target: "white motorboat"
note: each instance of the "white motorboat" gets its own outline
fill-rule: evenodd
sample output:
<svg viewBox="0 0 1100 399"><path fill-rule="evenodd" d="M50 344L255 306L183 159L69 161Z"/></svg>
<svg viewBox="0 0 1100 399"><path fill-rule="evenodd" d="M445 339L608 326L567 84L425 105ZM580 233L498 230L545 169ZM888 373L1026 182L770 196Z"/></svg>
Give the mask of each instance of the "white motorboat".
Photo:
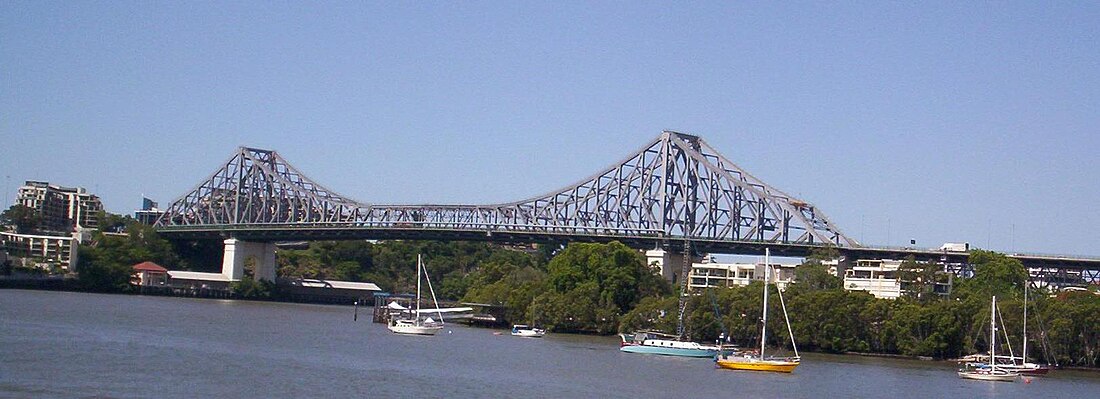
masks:
<svg viewBox="0 0 1100 399"><path fill-rule="evenodd" d="M516 336L522 337L537 338L542 338L546 333L545 329L530 327L526 325L514 325L511 331L511 335Z"/></svg>

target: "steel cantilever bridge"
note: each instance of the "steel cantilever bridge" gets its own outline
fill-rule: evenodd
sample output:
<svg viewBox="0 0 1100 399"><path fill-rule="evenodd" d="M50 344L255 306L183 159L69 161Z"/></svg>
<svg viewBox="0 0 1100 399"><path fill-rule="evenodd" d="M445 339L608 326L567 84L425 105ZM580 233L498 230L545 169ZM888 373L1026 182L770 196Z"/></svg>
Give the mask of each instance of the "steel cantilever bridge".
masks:
<svg viewBox="0 0 1100 399"><path fill-rule="evenodd" d="M571 186L520 201L486 205L392 205L355 202L311 180L274 151L242 147L211 176L171 204L156 224L158 231L171 238L186 239L222 238L257 243L297 240L364 239L435 239L519 242L620 241L639 249L659 247L682 251L686 242L699 252L761 254L766 246L779 255L804 256L817 247L835 247L850 257L871 258L915 256L919 259L965 263L966 253L951 254L933 250L868 248L843 233L822 211L809 202L790 195L750 175L697 136L666 131L625 159Z"/></svg>

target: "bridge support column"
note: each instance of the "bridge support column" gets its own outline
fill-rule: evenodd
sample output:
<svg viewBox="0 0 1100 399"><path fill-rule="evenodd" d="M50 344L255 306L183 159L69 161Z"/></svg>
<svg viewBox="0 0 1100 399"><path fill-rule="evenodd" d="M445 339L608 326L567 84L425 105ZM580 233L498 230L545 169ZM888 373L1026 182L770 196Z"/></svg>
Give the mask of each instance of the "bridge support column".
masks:
<svg viewBox="0 0 1100 399"><path fill-rule="evenodd" d="M682 248L678 251L674 249L661 249L659 248L643 252L647 259L647 264L655 269L659 270L661 276L671 283L678 284L682 284L682 280L684 276L680 276L684 261L684 256ZM702 257L693 256L691 260L693 263L701 261Z"/></svg>
<svg viewBox="0 0 1100 399"><path fill-rule="evenodd" d="M275 245L271 243L247 242L232 238L224 241L223 266L221 273L233 281L239 281L244 277L246 266L252 264L254 279L261 280L275 281L277 264L276 262Z"/></svg>

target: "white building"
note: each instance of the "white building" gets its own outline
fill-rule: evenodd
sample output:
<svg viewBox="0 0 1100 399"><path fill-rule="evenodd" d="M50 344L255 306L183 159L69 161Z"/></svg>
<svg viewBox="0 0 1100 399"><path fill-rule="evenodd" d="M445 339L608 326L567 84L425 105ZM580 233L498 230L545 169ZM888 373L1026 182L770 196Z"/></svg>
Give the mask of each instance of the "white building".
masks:
<svg viewBox="0 0 1100 399"><path fill-rule="evenodd" d="M35 181L27 181L18 191L17 203L35 210L41 218L41 230L60 232L80 231L86 229L92 230L98 228L98 212L103 210L102 203L98 197L89 193L83 188L71 188L52 185L47 182Z"/></svg>
<svg viewBox="0 0 1100 399"><path fill-rule="evenodd" d="M903 261L897 260L857 260L854 266L846 270L843 279L843 285L846 290L853 291L866 291L878 298L891 299L897 299L902 294L901 282L898 277L898 269ZM832 268L834 275L836 269Z"/></svg>
<svg viewBox="0 0 1100 399"><path fill-rule="evenodd" d="M22 234L11 232L0 232L0 241L10 256L17 258L22 258L23 266L33 266L48 269L52 265L57 265L62 271L72 271L77 263L77 250L80 236L77 232L67 236L57 236Z"/></svg>
<svg viewBox="0 0 1100 399"><path fill-rule="evenodd" d="M744 286L749 284L753 281L763 281L765 273L765 266L764 262L750 263L721 263L709 261L713 258L707 257L708 262L693 263L689 285L689 290L700 289L711 287L723 287ZM780 289L785 289L794 279L795 264L783 264L772 262L771 276Z"/></svg>

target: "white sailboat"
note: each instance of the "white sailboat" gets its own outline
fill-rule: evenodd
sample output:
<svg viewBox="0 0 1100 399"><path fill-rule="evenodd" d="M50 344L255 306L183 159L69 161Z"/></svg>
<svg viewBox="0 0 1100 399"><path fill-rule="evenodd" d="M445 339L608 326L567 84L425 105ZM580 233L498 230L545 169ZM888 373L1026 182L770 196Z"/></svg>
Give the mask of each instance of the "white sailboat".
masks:
<svg viewBox="0 0 1100 399"><path fill-rule="evenodd" d="M1020 376L1019 372L1007 370L1002 367L998 367L996 363L996 318L997 314L996 305L996 296L993 296L991 307L990 362L987 364L981 364L967 363L957 373L960 378L987 381L1013 382Z"/></svg>
<svg viewBox="0 0 1100 399"><path fill-rule="evenodd" d="M426 270L423 269L421 257L422 256L418 255L417 264L417 290L415 312L408 313L403 317L394 318L388 326L389 330L397 334L414 335L434 335L443 329L444 324L442 314L437 312L439 318L438 322L429 317L422 317L420 306L421 282L421 274L427 281L430 292L437 311L439 308L435 295L430 283Z"/></svg>
<svg viewBox="0 0 1100 399"><path fill-rule="evenodd" d="M720 355L715 358L717 366L721 368L740 370L767 371L790 373L801 363L797 352L797 348L787 315L785 305L782 301L782 295L780 291L780 297L787 326L795 356L787 358L768 357L764 356L766 339L768 307L768 286L771 278L769 272L771 268L770 261L770 251L766 248L765 257L765 268L762 321L760 350L758 354L747 354Z"/></svg>
<svg viewBox="0 0 1100 399"><path fill-rule="evenodd" d="M1016 357L1010 353L1009 358L1007 356L1008 364L1003 364L999 366L1007 370L1018 372L1022 375L1039 376L1045 375L1050 371L1050 366L1029 362L1028 359L1027 313L1028 297L1028 291L1030 283L1026 283L1025 288L1023 312L1023 351L1021 357Z"/></svg>

